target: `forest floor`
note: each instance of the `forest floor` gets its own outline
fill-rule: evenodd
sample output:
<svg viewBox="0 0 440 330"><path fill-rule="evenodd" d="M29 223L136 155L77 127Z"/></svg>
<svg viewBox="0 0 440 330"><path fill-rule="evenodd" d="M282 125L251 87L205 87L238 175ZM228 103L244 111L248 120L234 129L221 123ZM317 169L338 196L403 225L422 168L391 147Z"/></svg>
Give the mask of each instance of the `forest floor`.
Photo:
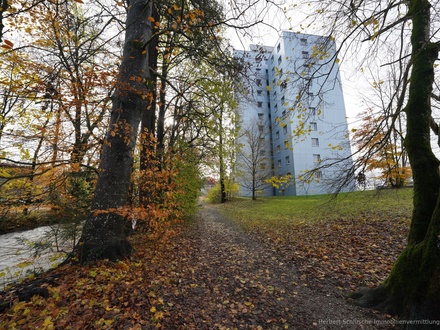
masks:
<svg viewBox="0 0 440 330"><path fill-rule="evenodd" d="M301 271L291 258L287 258L256 236L245 231L221 214L215 206L203 205L192 223L182 225L182 230L165 244L141 239L143 234L133 235L133 244L137 252L130 258L116 263L104 261L92 266L77 266L67 265L42 275L38 282L0 295L0 301L9 301L0 316L1 329L166 329L393 329L394 319L390 316L352 305L333 281L324 279L316 281L311 277L301 276ZM18 301L17 294L23 290L39 292L46 297L34 296L30 301Z"/></svg>

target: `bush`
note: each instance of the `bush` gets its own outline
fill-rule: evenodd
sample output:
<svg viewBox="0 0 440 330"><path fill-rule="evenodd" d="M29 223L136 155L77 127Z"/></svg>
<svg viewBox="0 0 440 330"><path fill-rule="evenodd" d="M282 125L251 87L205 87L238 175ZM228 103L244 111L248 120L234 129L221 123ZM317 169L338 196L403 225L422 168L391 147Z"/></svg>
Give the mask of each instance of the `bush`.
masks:
<svg viewBox="0 0 440 330"><path fill-rule="evenodd" d="M176 185L180 191L176 197L176 204L185 219L195 214L196 210L196 206L200 191L203 185L203 181L200 176L199 171L197 167L193 162L188 162L181 161L176 165L179 169L178 173L174 179Z"/></svg>
<svg viewBox="0 0 440 330"><path fill-rule="evenodd" d="M218 183L208 191L207 196L207 200L208 202L213 204L217 204L221 202L221 187L219 183Z"/></svg>
<svg viewBox="0 0 440 330"><path fill-rule="evenodd" d="M221 202L221 187L220 183L217 183L214 187L209 190L207 194L207 200L208 202L213 204L217 204ZM239 189L238 184L230 182L229 180L226 180L225 185L227 200L232 200L235 195Z"/></svg>

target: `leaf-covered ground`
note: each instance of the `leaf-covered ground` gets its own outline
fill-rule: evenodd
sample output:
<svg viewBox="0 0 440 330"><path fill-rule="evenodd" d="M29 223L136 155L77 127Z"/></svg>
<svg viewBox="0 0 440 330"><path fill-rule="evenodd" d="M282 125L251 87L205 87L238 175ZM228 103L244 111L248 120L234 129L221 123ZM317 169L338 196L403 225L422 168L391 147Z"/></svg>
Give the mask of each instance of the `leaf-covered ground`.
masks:
<svg viewBox="0 0 440 330"><path fill-rule="evenodd" d="M317 285L326 285L330 283L343 291L357 290L361 287L374 287L380 284L385 280L398 256L405 247L409 224L409 218L391 218L384 214L381 218L367 216L354 219L342 219L329 222L319 222L311 224L300 224L289 227L256 229L254 231L267 245L275 247L282 256L295 262L301 274L301 278L311 281Z"/></svg>
<svg viewBox="0 0 440 330"><path fill-rule="evenodd" d="M141 234L132 238L137 251L132 258L117 263L103 262L89 267L65 266L44 275L36 287L47 289L48 297L35 296L29 301L19 301L15 295L2 294L3 301L7 300L9 305L0 316L0 329L237 329L387 329L394 321L387 316L349 305L337 285L355 285L357 268L344 273L344 269L354 268L353 263L344 262L350 247L345 245L344 258L338 246L340 230L352 230L357 228L331 226L323 233L318 229L305 227L289 234L289 238L297 240L288 245L285 238L269 240L270 236L250 235L232 222L220 215L214 207L204 206L192 224L183 226L179 234L165 244L146 240ZM368 265L368 255L373 245L381 246L382 242L359 234L358 238L352 237L353 242L343 241L357 246L357 241L368 240L364 254L350 259L359 261L359 265ZM341 277L333 278L331 272L342 272ZM371 268L377 269L377 261L372 260ZM312 251L309 246L322 247Z"/></svg>

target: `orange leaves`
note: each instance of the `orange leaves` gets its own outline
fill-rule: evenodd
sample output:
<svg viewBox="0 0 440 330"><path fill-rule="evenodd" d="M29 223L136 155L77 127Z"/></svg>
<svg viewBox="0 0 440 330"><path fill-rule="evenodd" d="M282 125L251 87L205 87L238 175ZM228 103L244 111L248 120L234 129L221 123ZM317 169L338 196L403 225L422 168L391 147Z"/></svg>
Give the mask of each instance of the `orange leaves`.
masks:
<svg viewBox="0 0 440 330"><path fill-rule="evenodd" d="M8 40L4 40L4 44L1 45L1 47L7 49L11 49L13 48L13 44L12 42Z"/></svg>
<svg viewBox="0 0 440 330"><path fill-rule="evenodd" d="M269 229L263 233L269 236L276 249L288 254L299 266L304 278L321 280L330 279L340 286L351 291L363 286L378 286L388 276L390 268L404 247L408 228L408 222L398 221L393 218L387 219L386 214L382 214L379 219L373 214L365 214L363 219L349 220L340 220L329 223L321 222L310 224L298 224L282 231Z"/></svg>
<svg viewBox="0 0 440 330"><path fill-rule="evenodd" d="M358 115L363 123L357 128L352 130L354 143L357 148L365 155L361 159L367 171L381 172L377 178L386 181L393 187L400 187L406 184L412 173L408 165L406 153L401 136L401 132L397 132L393 125L388 123L389 117L381 113L375 113L372 108ZM378 88L382 85L382 81L372 83L374 88ZM395 132L389 132L390 130Z"/></svg>
<svg viewBox="0 0 440 330"><path fill-rule="evenodd" d="M149 260L152 256L145 255L144 262L128 261L113 263L104 261L92 266L85 266L81 269L77 266L66 266L55 271L63 277L58 283L48 287L49 295L47 299L35 296L30 302L22 302L14 301L10 313L0 314L0 328L50 329L68 327L74 324L76 328L104 329L115 328L131 328L136 329L136 325L141 325L140 329L144 327L149 318L148 311L150 307L150 303L145 295L141 291L149 281L144 282L144 275L147 279L151 271ZM153 246L149 246L145 248L154 251ZM145 249L140 248L143 253Z"/></svg>
<svg viewBox="0 0 440 330"><path fill-rule="evenodd" d="M71 171L75 173L79 172L80 170L80 164L78 163L72 163L71 166Z"/></svg>

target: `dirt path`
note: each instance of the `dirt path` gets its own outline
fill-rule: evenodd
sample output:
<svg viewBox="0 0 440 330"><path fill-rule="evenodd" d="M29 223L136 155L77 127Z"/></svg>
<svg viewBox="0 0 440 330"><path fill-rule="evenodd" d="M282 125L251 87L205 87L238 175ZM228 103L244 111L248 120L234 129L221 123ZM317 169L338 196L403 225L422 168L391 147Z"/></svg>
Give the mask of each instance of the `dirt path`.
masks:
<svg viewBox="0 0 440 330"><path fill-rule="evenodd" d="M186 238L191 246L176 252L175 285L175 294L167 298L171 306L167 308L170 316L168 327L183 329L342 329L386 329L391 327L380 316L369 310L358 308L347 303L343 297L339 296L336 290L324 292L310 287L300 281L294 266L280 259L277 253L246 233L229 220L220 215L213 206L202 206L193 228Z"/></svg>

